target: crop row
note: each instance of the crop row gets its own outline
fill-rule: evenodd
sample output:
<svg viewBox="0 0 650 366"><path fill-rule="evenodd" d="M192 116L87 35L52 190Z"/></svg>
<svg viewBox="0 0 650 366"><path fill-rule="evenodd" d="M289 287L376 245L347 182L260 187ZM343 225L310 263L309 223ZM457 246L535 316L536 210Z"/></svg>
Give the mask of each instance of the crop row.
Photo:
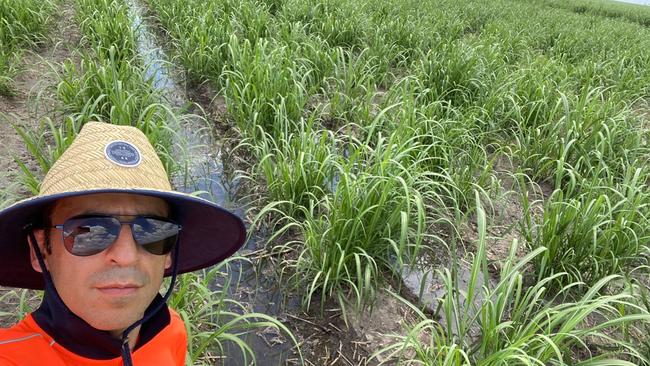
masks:
<svg viewBox="0 0 650 366"><path fill-rule="evenodd" d="M8 0L0 0L0 94L9 95L13 94L12 81L18 72L18 59L25 48L34 48L45 39L52 15L58 1L54 0L39 1L35 0L16 1Z"/></svg>

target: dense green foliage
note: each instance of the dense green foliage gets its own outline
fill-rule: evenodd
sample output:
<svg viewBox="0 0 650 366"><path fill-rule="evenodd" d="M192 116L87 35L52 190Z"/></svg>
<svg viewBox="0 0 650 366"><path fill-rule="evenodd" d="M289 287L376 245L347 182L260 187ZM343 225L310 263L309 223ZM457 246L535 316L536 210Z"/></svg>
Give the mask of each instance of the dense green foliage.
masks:
<svg viewBox="0 0 650 366"><path fill-rule="evenodd" d="M549 283L568 274L562 273L545 278L530 287L524 284L525 266L545 250L540 248L519 259L515 258L518 245L516 239L512 244L509 255L494 282L481 275L487 267L486 251L487 247L485 214L479 207L478 218L478 250L469 270L471 276L465 285L455 274L461 269L453 264L438 273L448 295L440 300L441 320L436 322L415 308L420 321L410 329L407 335L398 337L396 342L376 353L375 357L388 353L399 358L404 364L433 366L470 365L620 365L632 366L631 360L645 362L643 353L628 342L628 337L610 337L611 332L643 331L637 325L648 323L650 315L637 305L632 288L615 295L600 295L601 290L618 280L618 276L604 276L576 300L567 300L564 295L571 290L571 285L549 294ZM603 342L616 345L611 353L606 351L594 355L587 345L588 340L592 342ZM596 314L609 320L591 325L588 319ZM617 357L620 353L628 355L622 359Z"/></svg>
<svg viewBox="0 0 650 366"><path fill-rule="evenodd" d="M452 259L437 274L446 291L438 306L439 322L423 314L409 335L381 352L414 364L465 365L647 365L649 361L639 334L650 325L647 300L629 273L646 271L650 233L650 182L647 111L650 94L650 11L638 7L587 0L390 1L368 0L146 0L148 6L171 41L175 59L184 69L190 82L209 82L225 97L228 122L237 127L241 150L249 154L248 180L263 183L263 202L256 217L273 223L269 250L284 254L279 271L290 289L302 291L305 306L335 298L341 306L362 309L371 303L387 272L397 277L405 262L412 265L423 255L445 255ZM168 122L176 113L164 105L144 73L125 3L113 0L77 0L77 13L86 46L80 65L66 62L57 92L68 116L60 127L48 121L55 145L49 148L44 136L21 131L44 171L83 123L91 119L136 124L147 132L163 157L169 158ZM487 243L504 239L486 229L501 220L500 209L509 203L524 212L506 225L516 238L505 258L488 263ZM469 287L462 289L458 274L466 257L472 262ZM178 306L196 310L209 294L187 301L177 297ZM199 278L190 278L182 285L202 293L207 287ZM219 316L219 299L208 301L210 318ZM204 328L196 327L198 345L211 340ZM201 346L191 351L193 360L202 352ZM493 282L488 268L499 268ZM512 196L515 202L499 201Z"/></svg>
<svg viewBox="0 0 650 366"><path fill-rule="evenodd" d="M520 341L536 343L511 353L523 364L572 364L575 338L600 332L599 326L588 330L578 327L591 312L612 320L623 307L637 314L611 326L617 328L636 320L647 322L647 313L628 296L599 297L613 277L641 263L649 236L648 131L639 111L650 94L650 31L642 24L646 14L621 5L609 6L583 1L576 5L552 0L539 2L515 0L464 1L288 0L245 1L148 0L149 6L173 41L174 53L192 81L207 81L220 88L226 99L229 120L236 125L253 158L250 168L251 180L265 180L267 205L259 213L276 218L274 239L289 231L296 239L288 243L270 242L279 252L295 251L282 262L293 287L304 292L305 304L333 297L343 306L362 307L371 300L385 270L391 271L429 249L449 248L452 259L467 239L462 229L473 222L480 202L496 207L504 189L514 188L524 215L514 225L526 248L533 273L507 273L506 284L485 290L489 296L539 296L516 320L506 312L491 319L482 330L515 341L513 322L540 324ZM446 334L441 336L468 356L447 364L496 359L510 346L499 340L474 354L475 346ZM564 314L543 320L559 325L568 322L567 335L554 336L554 328L537 322L536 311ZM508 188L495 168L505 160L511 164L509 174L519 184ZM642 353L612 340L610 357L622 351L645 363ZM533 276L541 285L527 289L521 278ZM456 290L450 279L446 300L449 304ZM477 319L466 318L454 320L471 327ZM531 193L540 184L548 192L542 196ZM559 295L553 300L545 298L548 287ZM547 302L560 300L567 303L560 309ZM441 344L423 346L436 354ZM572 296L584 296L577 304L571 301ZM514 295L506 287L521 286ZM497 208L487 218L498 219ZM530 359L517 358L528 351Z"/></svg>
<svg viewBox="0 0 650 366"><path fill-rule="evenodd" d="M45 39L52 14L57 5L57 0L23 0L19 1L9 0L0 0L0 94L8 95L12 93L11 83L18 70L17 63L24 48L34 47Z"/></svg>
<svg viewBox="0 0 650 366"><path fill-rule="evenodd" d="M473 189L488 190L493 183L491 168L496 157L503 153L533 180L550 184L557 192L548 202L544 220L527 223L529 245L533 248L553 240L566 243L559 231L551 235L556 239L540 236L551 223L556 199L584 201L583 206L605 193L626 196L629 189L636 191L633 206L639 215L626 225L636 226L636 243L644 243L647 201L646 134L635 111L635 101L648 95L650 78L649 31L643 26L620 19L588 17L553 8L554 3L494 0L485 3L445 1L422 3L404 1L387 4L374 1L299 1L253 2L212 1L206 2L156 0L149 3L174 41L179 59L194 80L209 80L223 88L230 116L258 153L258 171L268 182L271 201L289 200L318 215L328 210L338 192L324 192L325 183L335 178L344 182L346 174L358 174L358 166L371 169L372 159L355 162L358 147L383 150L382 143L393 143L392 135L399 135L404 144L420 144L408 161L397 160L407 172L420 172L406 186L419 189L436 222L450 213L456 225L473 204ZM558 245L559 252L540 256L555 266L538 266L541 277L571 266L592 284L604 273L615 273L639 253L640 244L625 244L587 251L584 262L572 256L573 246ZM320 154L298 149L296 143L309 141L302 127L305 119L331 129L328 145L313 145ZM586 212L597 239L613 218ZM592 238L576 233L582 248L595 248ZM328 134L315 127L309 127L315 141ZM305 215L294 207L287 214L301 218ZM295 188L297 176L310 180ZM306 154L299 159L287 159L284 153L295 157L297 152ZM354 171L332 167L354 164ZM567 227L569 237L578 227ZM639 175L630 187L630 176ZM336 248L336 240L325 246ZM396 157L404 152L395 148ZM406 220L414 226L418 220Z"/></svg>
<svg viewBox="0 0 650 366"><path fill-rule="evenodd" d="M575 0L571 1L551 0L542 0L541 3L555 8L568 10L577 13L612 18L614 19L618 18L639 24L645 26L650 26L650 9L646 6L623 3L615 1L599 0Z"/></svg>

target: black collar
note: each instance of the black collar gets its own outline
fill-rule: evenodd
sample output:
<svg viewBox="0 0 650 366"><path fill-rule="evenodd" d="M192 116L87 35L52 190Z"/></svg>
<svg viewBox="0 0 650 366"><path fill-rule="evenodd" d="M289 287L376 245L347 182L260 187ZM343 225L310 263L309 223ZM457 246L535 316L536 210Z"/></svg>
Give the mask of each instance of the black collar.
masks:
<svg viewBox="0 0 650 366"><path fill-rule="evenodd" d="M82 357L99 360L115 359L121 355L121 344L120 339L113 336L107 331L97 330L69 310L49 281L46 281L44 297L41 305L32 315L37 324L58 343L68 350ZM154 315L141 325L138 340L134 349L135 351L148 342L170 323L170 315L167 307L164 303ZM145 312L145 315L165 300L158 293Z"/></svg>

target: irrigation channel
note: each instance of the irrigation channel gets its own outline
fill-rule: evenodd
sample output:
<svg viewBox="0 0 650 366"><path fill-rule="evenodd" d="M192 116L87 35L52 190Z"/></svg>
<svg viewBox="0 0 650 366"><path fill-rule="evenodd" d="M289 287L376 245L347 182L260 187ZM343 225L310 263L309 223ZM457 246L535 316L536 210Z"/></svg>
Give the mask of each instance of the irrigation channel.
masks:
<svg viewBox="0 0 650 366"><path fill-rule="evenodd" d="M211 128L199 117L183 119L177 129L176 153L186 165L181 173L172 178L172 182L176 189L188 193L200 192L200 196L232 211L244 219L246 202L238 195L239 179L226 177L221 154L222 148L219 141L214 138ZM241 260L234 260L227 265L228 278L212 284L213 290L229 281L228 291L230 297L247 306L250 311L280 317L285 312L299 312L301 301L285 296L275 276L258 276L258 269L251 261ZM173 67L162 48L158 44L157 35L151 31L144 17L145 9L138 0L128 0L128 4L132 21L132 27L136 36L138 51L146 66L145 77L153 80L153 84L173 107L183 107L187 102L184 91L174 77ZM294 345L289 341L279 341L277 332L249 334L245 340L258 357L257 365L275 365L286 364L288 359L294 352ZM237 365L245 365L240 349L233 344L231 348L227 348L222 356L228 359L228 364ZM259 237L254 233L238 254L244 255L258 250Z"/></svg>

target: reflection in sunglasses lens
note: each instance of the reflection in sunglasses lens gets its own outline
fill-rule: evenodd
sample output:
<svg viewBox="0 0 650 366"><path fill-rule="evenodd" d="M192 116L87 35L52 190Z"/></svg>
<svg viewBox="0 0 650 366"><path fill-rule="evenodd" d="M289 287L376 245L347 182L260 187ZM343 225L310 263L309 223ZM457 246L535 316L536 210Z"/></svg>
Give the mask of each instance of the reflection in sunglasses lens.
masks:
<svg viewBox="0 0 650 366"><path fill-rule="evenodd" d="M152 218L141 218L139 217L133 221L132 228L133 236L135 241L151 253L160 255L168 253L176 242L176 237L178 233L178 227L176 224Z"/></svg>
<svg viewBox="0 0 650 366"><path fill-rule="evenodd" d="M64 225L64 244L70 253L80 256L86 256L95 254L104 250L115 241L119 233L121 225L117 219L108 217L96 217L94 218L81 218L68 220Z"/></svg>
<svg viewBox="0 0 650 366"><path fill-rule="evenodd" d="M176 242L179 229L177 224L159 219L144 217L135 217L133 221L120 222L116 217L83 217L68 219L63 226L63 238L66 249L72 254L79 256L87 256L96 254L101 252L113 244L119 235L123 223L130 223L134 241L152 254L160 255L168 253L173 247Z"/></svg>

